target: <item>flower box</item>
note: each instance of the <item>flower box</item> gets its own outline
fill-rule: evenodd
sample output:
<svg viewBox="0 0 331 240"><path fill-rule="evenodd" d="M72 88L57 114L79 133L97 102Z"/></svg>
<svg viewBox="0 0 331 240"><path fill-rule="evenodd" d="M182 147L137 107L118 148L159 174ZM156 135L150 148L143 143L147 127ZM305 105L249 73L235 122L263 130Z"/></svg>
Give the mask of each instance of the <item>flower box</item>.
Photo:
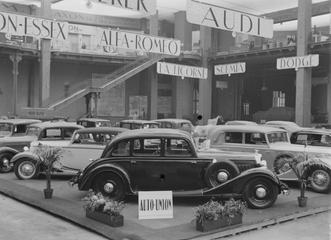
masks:
<svg viewBox="0 0 331 240"><path fill-rule="evenodd" d="M119 227L123 226L123 224L124 220L123 215L118 215L116 216L110 215L106 213L96 211L92 211L88 209L86 209L86 217L99 221L112 227Z"/></svg>
<svg viewBox="0 0 331 240"><path fill-rule="evenodd" d="M227 216L221 217L216 220L208 220L204 219L200 220L196 219L196 230L204 232L213 230L232 225L241 224L242 222L242 214L237 214L232 217Z"/></svg>

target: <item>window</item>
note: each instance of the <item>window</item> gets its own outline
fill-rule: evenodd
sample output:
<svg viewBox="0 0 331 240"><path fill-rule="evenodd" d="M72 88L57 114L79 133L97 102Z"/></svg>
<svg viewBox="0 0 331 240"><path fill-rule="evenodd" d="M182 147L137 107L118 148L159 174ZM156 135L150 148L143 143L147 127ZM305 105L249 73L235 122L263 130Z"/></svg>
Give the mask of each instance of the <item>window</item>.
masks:
<svg viewBox="0 0 331 240"><path fill-rule="evenodd" d="M155 138L147 138L145 139L135 139L133 142L133 155L138 156L160 156L161 152L161 139Z"/></svg>
<svg viewBox="0 0 331 240"><path fill-rule="evenodd" d="M130 140L123 140L114 145L114 146L112 150L112 156L129 156L130 154Z"/></svg>
<svg viewBox="0 0 331 240"><path fill-rule="evenodd" d="M16 125L14 128L14 134L24 134L26 131L26 127L28 127L24 124L19 124L21 125Z"/></svg>
<svg viewBox="0 0 331 240"><path fill-rule="evenodd" d="M240 132L228 132L226 133L225 134L225 142L228 143L242 143L242 133Z"/></svg>
<svg viewBox="0 0 331 240"><path fill-rule="evenodd" d="M61 134L61 129L59 128L56 128L52 129L46 129L42 132L41 137L42 140L58 140L62 139Z"/></svg>
<svg viewBox="0 0 331 240"><path fill-rule="evenodd" d="M265 137L263 133L245 133L245 143L248 144L267 144Z"/></svg>
<svg viewBox="0 0 331 240"><path fill-rule="evenodd" d="M282 142L289 142L288 140L287 133L283 132L274 132L272 133L268 133L267 136L269 143Z"/></svg>
<svg viewBox="0 0 331 240"><path fill-rule="evenodd" d="M165 155L168 156L175 156L184 157L182 156L190 157L192 156L192 152L190 146L186 140L182 139L166 139L165 142L165 147L166 145L165 151Z"/></svg>
<svg viewBox="0 0 331 240"><path fill-rule="evenodd" d="M26 133L26 135L33 136L38 136L40 131L40 128L36 127L28 127Z"/></svg>
<svg viewBox="0 0 331 240"><path fill-rule="evenodd" d="M131 129L131 124L129 123L120 123L120 127L124 128Z"/></svg>
<svg viewBox="0 0 331 240"><path fill-rule="evenodd" d="M5 136L11 134L13 127L13 125L8 123L0 123L0 136Z"/></svg>
<svg viewBox="0 0 331 240"><path fill-rule="evenodd" d="M279 91L273 91L273 107L285 107L285 92Z"/></svg>
<svg viewBox="0 0 331 240"><path fill-rule="evenodd" d="M71 139L72 136L75 130L78 130L74 128L65 128L63 129L64 135L64 139Z"/></svg>
<svg viewBox="0 0 331 240"><path fill-rule="evenodd" d="M162 122L161 124L162 128L172 128L172 124L168 122Z"/></svg>

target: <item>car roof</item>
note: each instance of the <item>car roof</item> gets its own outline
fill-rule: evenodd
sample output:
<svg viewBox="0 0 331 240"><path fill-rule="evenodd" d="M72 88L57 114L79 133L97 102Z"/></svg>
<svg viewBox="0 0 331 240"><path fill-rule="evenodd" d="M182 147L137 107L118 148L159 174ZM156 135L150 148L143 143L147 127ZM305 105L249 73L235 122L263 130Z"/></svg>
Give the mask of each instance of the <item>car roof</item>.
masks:
<svg viewBox="0 0 331 240"><path fill-rule="evenodd" d="M257 132L261 133L278 132L287 132L286 130L274 127L272 127L260 125L254 126L256 125L215 125L214 128L212 128L209 130L211 133L215 131L227 131L246 132Z"/></svg>
<svg viewBox="0 0 331 240"><path fill-rule="evenodd" d="M76 121L82 121L97 122L101 122L101 121L105 122L109 122L111 121L107 119L95 118L81 118Z"/></svg>
<svg viewBox="0 0 331 240"><path fill-rule="evenodd" d="M131 119L128 119L120 121L123 123L136 123L140 124L149 123L153 123L158 124L157 122L150 120L145 120L135 119L137 120Z"/></svg>
<svg viewBox="0 0 331 240"><path fill-rule="evenodd" d="M264 124L269 125L283 125L281 126L286 125L296 127L300 127L299 125L294 122L288 121L268 121Z"/></svg>
<svg viewBox="0 0 331 240"><path fill-rule="evenodd" d="M139 129L126 131L116 136L114 139L118 140L123 139L130 138L149 137L181 137L186 138L190 137L190 134L185 131L180 130L176 129L171 129L153 128L150 128L146 129Z"/></svg>
<svg viewBox="0 0 331 240"><path fill-rule="evenodd" d="M304 128L298 131L295 132L298 133L310 133L315 134L313 133L318 134L331 134L331 131L326 129L322 129L310 128Z"/></svg>
<svg viewBox="0 0 331 240"><path fill-rule="evenodd" d="M44 128L61 127L69 127L80 128L84 128L83 126L76 124L76 122L57 121L45 121L47 122L36 123L31 125L31 126L38 127L44 129Z"/></svg>
<svg viewBox="0 0 331 240"><path fill-rule="evenodd" d="M129 131L129 129L117 127L93 127L91 128L83 128L76 131L78 133L108 133L119 132Z"/></svg>
<svg viewBox="0 0 331 240"><path fill-rule="evenodd" d="M163 118L165 119L156 119L152 121L159 122L170 122L179 123L184 122L191 123L191 121L186 119L169 118L168 118Z"/></svg>
<svg viewBox="0 0 331 240"><path fill-rule="evenodd" d="M22 124L28 124L39 123L42 121L35 119L22 119L16 118L18 119L2 119L1 118L0 123L10 123L15 125Z"/></svg>
<svg viewBox="0 0 331 240"><path fill-rule="evenodd" d="M227 125L258 125L257 123L252 121L238 120L231 120L233 121L228 121L224 124Z"/></svg>

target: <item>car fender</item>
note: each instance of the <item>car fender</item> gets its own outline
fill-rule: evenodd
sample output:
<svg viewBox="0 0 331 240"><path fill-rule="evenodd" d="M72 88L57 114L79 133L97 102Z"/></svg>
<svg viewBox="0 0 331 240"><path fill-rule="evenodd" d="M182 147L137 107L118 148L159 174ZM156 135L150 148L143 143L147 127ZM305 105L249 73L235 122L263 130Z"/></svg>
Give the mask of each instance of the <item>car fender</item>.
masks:
<svg viewBox="0 0 331 240"><path fill-rule="evenodd" d="M38 155L35 154L31 152L22 152L17 154L11 159L10 163L14 165L15 165L15 163L19 160L23 158L27 158L33 160L38 166L41 162L41 161Z"/></svg>
<svg viewBox="0 0 331 240"><path fill-rule="evenodd" d="M123 181L127 183L128 188L127 190L132 193L133 193L133 191L131 187L131 183L129 175L123 168L116 164L102 164L92 169L88 169L90 170L84 174L79 181L78 186L80 190L87 190L91 188L93 181L94 177L98 174L104 172L112 172L120 176Z"/></svg>
<svg viewBox="0 0 331 240"><path fill-rule="evenodd" d="M8 147L0 147L0 154L5 153L9 153L13 155L17 155L15 154L19 153L19 151L15 149Z"/></svg>
<svg viewBox="0 0 331 240"><path fill-rule="evenodd" d="M247 182L255 178L259 177L268 179L273 182L277 185L279 189L279 193L281 193L282 184L277 176L271 171L265 168L255 168L247 170L246 170L236 177L224 183L213 188L207 190L203 192L203 195L212 195L225 194L232 193L241 194L247 184Z"/></svg>

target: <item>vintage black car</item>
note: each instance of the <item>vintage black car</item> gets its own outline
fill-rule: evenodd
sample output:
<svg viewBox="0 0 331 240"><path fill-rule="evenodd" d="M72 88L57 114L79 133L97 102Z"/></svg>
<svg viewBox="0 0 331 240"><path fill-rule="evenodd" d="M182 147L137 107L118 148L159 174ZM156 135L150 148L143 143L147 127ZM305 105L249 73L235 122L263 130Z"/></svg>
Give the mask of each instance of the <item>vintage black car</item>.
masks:
<svg viewBox="0 0 331 240"><path fill-rule="evenodd" d="M142 129L129 131L120 134L105 148L100 159L94 161L85 168L83 172L77 174L70 182L78 185L79 190L87 190L92 189L116 200L121 200L127 195L136 194L140 191L153 191L171 190L175 196L226 196L243 197L251 208L266 208L272 206L281 190L286 187L281 183L275 174L258 164L251 165L253 168L240 172L234 161L244 162L243 155L250 162L252 156L248 153L235 153L212 150L200 153L196 149L192 137L184 131L169 129Z"/></svg>

